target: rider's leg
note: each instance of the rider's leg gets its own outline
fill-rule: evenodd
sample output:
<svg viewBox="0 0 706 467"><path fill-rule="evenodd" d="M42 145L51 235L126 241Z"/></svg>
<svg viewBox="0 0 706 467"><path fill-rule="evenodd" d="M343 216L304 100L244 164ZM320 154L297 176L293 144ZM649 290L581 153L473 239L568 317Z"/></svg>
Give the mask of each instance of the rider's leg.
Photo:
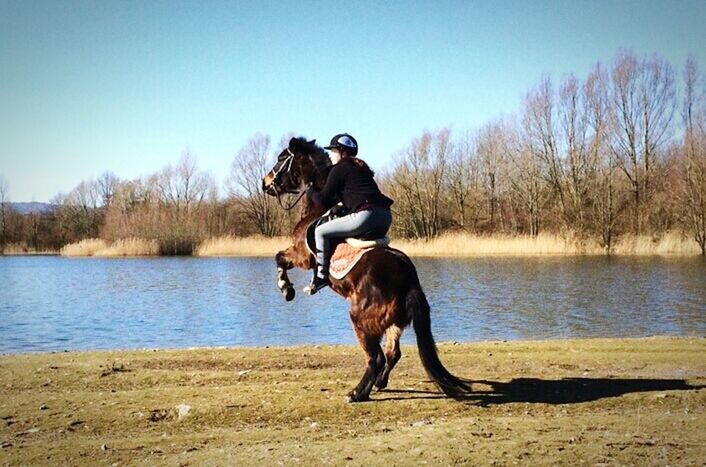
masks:
<svg viewBox="0 0 706 467"><path fill-rule="evenodd" d="M372 230L378 230L386 232L391 223L391 215L389 209L374 208L334 219L317 227L315 232L317 268L310 289L311 293L326 285L330 261L332 254L332 239L343 238L357 235Z"/></svg>
<svg viewBox="0 0 706 467"><path fill-rule="evenodd" d="M325 271L328 271L328 267L332 253L331 249L332 239L337 238L343 238L358 235L369 231L376 230L382 232L387 232L391 223L391 215L389 209L377 208L372 209L350 214L339 218L334 219L317 227L315 232L316 242L316 248L321 251L321 255L317 254L317 262L323 266Z"/></svg>

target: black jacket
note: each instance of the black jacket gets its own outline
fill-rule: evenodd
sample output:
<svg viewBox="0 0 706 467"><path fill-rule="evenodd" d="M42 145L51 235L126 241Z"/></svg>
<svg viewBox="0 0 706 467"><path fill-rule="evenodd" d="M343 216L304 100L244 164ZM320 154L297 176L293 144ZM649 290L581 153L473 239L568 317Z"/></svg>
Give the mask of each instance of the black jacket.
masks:
<svg viewBox="0 0 706 467"><path fill-rule="evenodd" d="M351 158L345 157L331 169L323 189L319 192L311 188L309 193L314 202L323 206L327 209L341 201L345 207L354 211L363 204L369 204L379 207L388 207L393 204L392 200L381 193L373 178L373 174L367 166L359 167Z"/></svg>

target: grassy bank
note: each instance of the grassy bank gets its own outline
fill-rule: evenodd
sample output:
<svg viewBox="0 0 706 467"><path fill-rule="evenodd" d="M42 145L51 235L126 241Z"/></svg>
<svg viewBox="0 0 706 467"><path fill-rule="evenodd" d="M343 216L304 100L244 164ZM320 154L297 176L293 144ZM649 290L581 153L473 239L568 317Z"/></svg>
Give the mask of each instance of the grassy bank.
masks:
<svg viewBox="0 0 706 467"><path fill-rule="evenodd" d="M441 358L452 371L473 381L474 396L462 403L442 397L426 379L414 348L407 347L386 391L373 393L373 402L352 405L343 402L344 395L362 374L362 351L352 346L314 346L289 348L157 350L15 355L0 357L0 443L0 463L19 464L254 465L298 464L307 465L395 465L467 463L471 465L560 464L701 465L706 455L706 338L653 338L621 340L609 339L439 345Z"/></svg>
<svg viewBox="0 0 706 467"><path fill-rule="evenodd" d="M465 233L448 233L431 240L415 240L393 239L392 246L401 250L413 257L472 257L495 256L606 255L605 249L595 242L586 241L570 235L562 236L551 234L542 234L536 237L522 236L482 236ZM226 236L206 240L199 245L193 253L197 256L256 256L269 257L290 244L290 239L286 237L243 237ZM672 231L659 238L626 236L618 240L611 253L617 255L647 256L652 255L699 255L700 251L696 242ZM99 239L88 239L65 247L60 251L63 256L139 256L160 255L158 242L139 239L120 240L111 244Z"/></svg>

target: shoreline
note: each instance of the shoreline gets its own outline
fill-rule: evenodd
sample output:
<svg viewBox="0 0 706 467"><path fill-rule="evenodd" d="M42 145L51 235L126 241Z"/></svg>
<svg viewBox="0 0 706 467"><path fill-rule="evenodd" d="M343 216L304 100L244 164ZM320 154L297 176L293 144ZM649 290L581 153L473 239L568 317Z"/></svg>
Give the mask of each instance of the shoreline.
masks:
<svg viewBox="0 0 706 467"><path fill-rule="evenodd" d="M7 464L139 464L160 465L193 464L307 465L452 464L576 464L580 462L638 465L655 464L699 464L706 457L706 340L702 337L652 337L619 339L610 338L438 344L440 360L453 374L470 380L474 391L466 401L446 399L427 379L414 346L402 345L403 356L392 374L388 389L371 393L372 402L345 404L344 395L357 383L364 369L363 351L352 345L312 345L287 347L162 349L25 354L0 357L0 419L1 457Z"/></svg>
<svg viewBox="0 0 706 467"><path fill-rule="evenodd" d="M659 253L621 254L617 253L607 254L573 253L574 254L551 253L538 254L534 253L521 254L511 253L499 253L471 255L445 254L413 254L404 252L412 259L472 259L495 258L503 259L518 258L595 258L599 257L614 258L699 258L701 254L685 253ZM202 256L198 255L107 255L103 256L91 255L65 255L57 253L44 253L0 254L0 258L5 257L63 257L69 259L124 259L159 258L200 258L204 259L215 258L261 258L270 259L277 253L267 254L226 254ZM392 248L401 249L392 244Z"/></svg>
<svg viewBox="0 0 706 467"><path fill-rule="evenodd" d="M330 343L303 343L305 344L281 345L227 345L176 347L151 347L117 348L75 349L11 351L0 351L0 358L6 358L28 356L55 355L86 355L123 353L127 354L135 352L184 352L209 351L246 351L250 352L265 351L331 348L342 348L359 349L358 345L351 343L340 344ZM581 342L621 342L655 340L694 340L703 339L706 344L706 335L679 335L659 334L655 335L632 337L572 337L512 339L495 339L475 341L436 341L437 347L455 346L465 346L511 344L534 344L569 343L574 341ZM416 344L404 343L403 346L413 348ZM414 333L410 327L407 331Z"/></svg>
<svg viewBox="0 0 706 467"><path fill-rule="evenodd" d="M696 242L676 232L669 232L656 239L646 235L638 237L624 235L614 245L610 253L593 240L580 238L572 234L561 235L545 233L535 237L519 235L480 235L468 233L447 233L430 240L393 239L390 246L404 252L412 258L552 257L630 257L648 257L652 256L675 257L698 257L702 255ZM173 255L161 255L158 241L135 238L127 238L110 243L100 239L87 239L65 246L58 252L42 252L38 253L9 250L6 256L57 254L68 257L152 257ZM258 236L242 237L226 236L206 239L195 246L193 254L184 256L207 257L271 257L292 243L289 237L266 237Z"/></svg>

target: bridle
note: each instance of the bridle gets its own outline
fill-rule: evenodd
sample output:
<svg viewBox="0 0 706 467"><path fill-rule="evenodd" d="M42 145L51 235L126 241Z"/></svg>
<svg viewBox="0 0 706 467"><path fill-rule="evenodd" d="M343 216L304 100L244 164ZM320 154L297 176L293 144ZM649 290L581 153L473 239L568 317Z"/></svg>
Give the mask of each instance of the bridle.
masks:
<svg viewBox="0 0 706 467"><path fill-rule="evenodd" d="M308 183L301 192L295 201L287 206L284 205L281 199L281 194L293 194L298 192L296 191L284 191L280 192L278 189L278 183L279 179L282 174L287 174L291 171L292 165L295 155L289 148L286 149L289 154L277 169L273 169L273 179L270 186L273 190L281 207L287 211L293 209L300 201L304 196L312 183Z"/></svg>

